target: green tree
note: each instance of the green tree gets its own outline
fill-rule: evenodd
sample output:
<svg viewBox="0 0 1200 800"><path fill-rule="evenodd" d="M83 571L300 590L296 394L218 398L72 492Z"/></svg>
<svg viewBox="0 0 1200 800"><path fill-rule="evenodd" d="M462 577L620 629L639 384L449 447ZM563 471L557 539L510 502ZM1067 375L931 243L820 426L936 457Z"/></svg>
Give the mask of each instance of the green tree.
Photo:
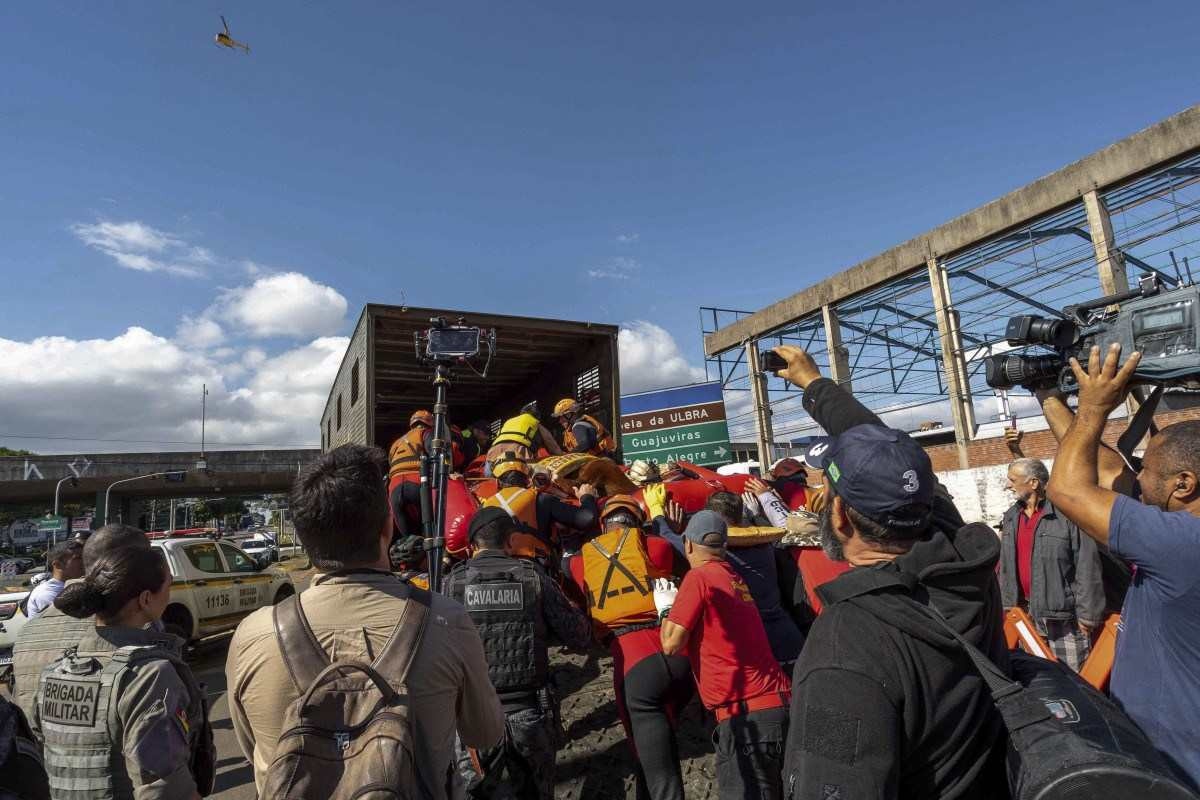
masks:
<svg viewBox="0 0 1200 800"><path fill-rule="evenodd" d="M16 450L6 447L0 446L0 457L12 457L37 455L27 450Z"/></svg>

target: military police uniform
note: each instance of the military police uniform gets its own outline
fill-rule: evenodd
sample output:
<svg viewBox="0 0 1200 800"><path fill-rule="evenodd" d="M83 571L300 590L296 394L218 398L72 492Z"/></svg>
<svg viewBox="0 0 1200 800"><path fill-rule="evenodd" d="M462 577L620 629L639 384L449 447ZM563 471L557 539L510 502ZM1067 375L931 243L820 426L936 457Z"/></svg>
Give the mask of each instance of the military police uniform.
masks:
<svg viewBox="0 0 1200 800"><path fill-rule="evenodd" d="M44 668L39 684L31 723L44 744L44 757L53 797L59 800L186 798L198 791L195 760L207 732L203 695L188 667L180 659L181 640L155 631L116 626L92 628L59 658Z"/></svg>
<svg viewBox="0 0 1200 800"><path fill-rule="evenodd" d="M87 633L94 629L94 621L90 618L79 619L65 614L56 607L52 605L23 626L14 644L13 657L14 700L28 719L33 719L35 698L42 672L48 664L62 657L65 648L78 641Z"/></svg>
<svg viewBox="0 0 1200 800"><path fill-rule="evenodd" d="M504 797L507 790L520 798L553 798L555 757L562 735L556 699L549 688L548 631L552 631L574 649L584 649L590 644L590 624L586 616L573 606L538 566L497 551L485 551L456 567L446 578L446 594L463 604L479 631L488 665L489 676L506 714L506 737L500 745L482 753L459 751L459 766L471 794L476 797Z"/></svg>

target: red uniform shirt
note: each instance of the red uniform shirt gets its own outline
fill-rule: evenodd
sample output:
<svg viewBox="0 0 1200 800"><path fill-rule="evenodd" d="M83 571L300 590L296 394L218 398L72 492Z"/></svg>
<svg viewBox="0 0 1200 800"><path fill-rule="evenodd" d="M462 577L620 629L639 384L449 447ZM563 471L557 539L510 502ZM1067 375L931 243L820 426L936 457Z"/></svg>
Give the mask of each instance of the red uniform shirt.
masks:
<svg viewBox="0 0 1200 800"><path fill-rule="evenodd" d="M788 552L798 567L810 605L815 613L820 614L823 607L822 603L816 591L818 587L836 578L851 568L848 562L836 562L830 559L820 547L789 547Z"/></svg>
<svg viewBox="0 0 1200 800"><path fill-rule="evenodd" d="M796 510L802 508L807 508L807 493L805 485L797 481L780 481L775 485L775 490L789 510Z"/></svg>
<svg viewBox="0 0 1200 800"><path fill-rule="evenodd" d="M1036 530L1038 523L1044 513L1045 507L1043 503L1034 513L1032 517L1027 517L1025 510L1019 511L1017 519L1017 534L1016 547L1017 573L1023 599L1028 599L1031 593L1032 557Z"/></svg>
<svg viewBox="0 0 1200 800"><path fill-rule="evenodd" d="M772 693L789 692L790 684L773 656L763 623L745 582L725 560L715 560L691 569L684 577L668 619L689 630L688 649L701 700L710 709Z"/></svg>

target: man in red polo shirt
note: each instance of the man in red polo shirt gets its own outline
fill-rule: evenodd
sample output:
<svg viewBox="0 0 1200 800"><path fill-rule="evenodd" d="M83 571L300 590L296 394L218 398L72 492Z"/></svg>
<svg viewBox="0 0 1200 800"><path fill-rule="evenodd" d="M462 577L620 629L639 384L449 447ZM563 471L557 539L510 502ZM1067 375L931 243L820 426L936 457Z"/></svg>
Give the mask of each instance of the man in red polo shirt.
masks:
<svg viewBox="0 0 1200 800"><path fill-rule="evenodd" d="M774 657L764 627L747 585L724 557L728 535L726 521L714 511L697 511L684 530L685 554L691 567L676 593L662 578L656 584L655 603L666 617L661 624L662 650L669 656L687 649L703 705L714 712L717 724L715 737L718 792L721 798L771 799L782 798L782 763L787 734L790 685Z"/></svg>

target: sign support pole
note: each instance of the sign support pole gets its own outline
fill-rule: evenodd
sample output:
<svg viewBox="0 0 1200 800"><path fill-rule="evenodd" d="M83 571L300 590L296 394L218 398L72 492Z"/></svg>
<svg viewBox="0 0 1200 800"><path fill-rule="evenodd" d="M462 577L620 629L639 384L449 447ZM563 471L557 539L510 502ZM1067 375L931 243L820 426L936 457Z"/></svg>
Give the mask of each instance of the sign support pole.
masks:
<svg viewBox="0 0 1200 800"><path fill-rule="evenodd" d="M773 460L774 444L771 420L772 412L770 407L766 376L760 369L758 340L751 340L746 343L746 360L750 377L750 384L754 409L758 458L760 473L765 474Z"/></svg>

